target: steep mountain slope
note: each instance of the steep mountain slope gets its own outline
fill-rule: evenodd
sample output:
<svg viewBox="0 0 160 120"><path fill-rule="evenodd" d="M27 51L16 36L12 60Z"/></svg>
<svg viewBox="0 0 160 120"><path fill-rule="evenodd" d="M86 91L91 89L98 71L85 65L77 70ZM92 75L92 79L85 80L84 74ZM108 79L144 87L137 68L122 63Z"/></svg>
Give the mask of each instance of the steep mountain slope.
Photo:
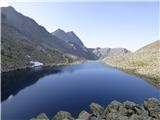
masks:
<svg viewBox="0 0 160 120"><path fill-rule="evenodd" d="M122 70L136 74L145 78L147 78L148 81L159 87L160 87L160 40L158 40L154 42L141 48L135 52L122 57L123 56L119 57L119 56L110 57L103 59L103 62L112 66L115 67L122 69Z"/></svg>
<svg viewBox="0 0 160 120"><path fill-rule="evenodd" d="M4 24L2 24L2 44L1 55L2 63L1 61L2 66L2 70L3 72L6 71L18 69L32 66L31 61L37 61L42 63L45 65L52 65L63 64L68 63L69 59L71 62L71 58L70 58L55 50L51 48L44 46L46 45L36 43L26 37L17 31L15 29Z"/></svg>
<svg viewBox="0 0 160 120"><path fill-rule="evenodd" d="M117 56L122 56L126 54L130 53L130 51L124 48L101 48L97 47L99 48L90 48L89 50L95 54L99 59L102 59L106 57Z"/></svg>
<svg viewBox="0 0 160 120"><path fill-rule="evenodd" d="M1 24L1 34L2 40L1 38L2 45L1 49L2 57L1 55L2 61L2 72L28 67L31 67L33 64L33 62L40 62L41 64L48 65L67 64L65 63L73 62L74 58L68 57L68 55L63 54L55 49L53 49L53 45L56 48L58 48L58 44L54 44L54 37L49 33L44 28L40 26L35 22L31 19L24 16L18 13L11 7L1 8L2 15Z"/></svg>
<svg viewBox="0 0 160 120"><path fill-rule="evenodd" d="M37 42L42 44L46 44L44 45L51 48L57 49L57 50L67 54L70 54L75 56L82 57L89 59L94 59L95 56L91 53L90 53L84 49L80 46L76 44L77 45L72 44L72 41L71 43L67 43L55 36L48 32L44 27L39 25L32 19L23 15L22 14L17 12L14 8L10 6L11 7L2 7L1 12L2 12L2 16L3 20L2 19L3 24L5 24L13 28L22 34L26 37L30 39L32 41ZM67 33L71 36L73 35L71 33Z"/></svg>
<svg viewBox="0 0 160 120"><path fill-rule="evenodd" d="M97 56L90 51L89 52L88 48L86 48L82 42L78 37L73 31L69 32L66 32L60 29L55 30L57 31L52 32L52 36L53 35L60 39L64 41L64 43L68 45L72 48L74 49L69 52L71 53L78 56L87 58L88 59L97 59Z"/></svg>

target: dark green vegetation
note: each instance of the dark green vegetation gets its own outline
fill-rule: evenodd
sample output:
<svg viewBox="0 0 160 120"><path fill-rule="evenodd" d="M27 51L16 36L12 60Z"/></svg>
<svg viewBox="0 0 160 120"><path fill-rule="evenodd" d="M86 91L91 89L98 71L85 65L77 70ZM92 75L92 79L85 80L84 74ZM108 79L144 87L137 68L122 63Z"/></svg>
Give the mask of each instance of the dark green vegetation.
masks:
<svg viewBox="0 0 160 120"><path fill-rule="evenodd" d="M72 116L71 113L65 111L61 111L56 114L51 120L159 120L160 118L160 100L154 98L150 98L146 100L145 100L143 105L139 105L133 102L127 101L121 103L117 101L113 101L105 108L100 105L96 103L94 103L90 104L90 113L84 110L81 112L80 113L77 119ZM41 114L36 117L37 118L33 118L30 120L49 120L49 119L45 113L41 113Z"/></svg>
<svg viewBox="0 0 160 120"><path fill-rule="evenodd" d="M116 56L108 57L104 59L103 58L103 62L114 67L118 68L122 70L130 73L133 74L137 75L144 78L151 83L158 87L160 87L160 50L160 40L158 40L154 42L141 48L138 50L136 52L121 56Z"/></svg>

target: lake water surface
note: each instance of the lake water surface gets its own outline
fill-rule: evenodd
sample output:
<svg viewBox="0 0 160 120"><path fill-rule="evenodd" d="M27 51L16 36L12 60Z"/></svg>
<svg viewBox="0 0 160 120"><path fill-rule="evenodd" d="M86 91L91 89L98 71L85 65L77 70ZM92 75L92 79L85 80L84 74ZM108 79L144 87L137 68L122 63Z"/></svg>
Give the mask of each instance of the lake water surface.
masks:
<svg viewBox="0 0 160 120"><path fill-rule="evenodd" d="M66 66L60 67L49 67L20 70L12 72L6 73L2 73L2 107L2 120L22 120L29 119L43 112L47 114L49 117L53 117L58 111L63 110L71 112L73 116L77 116L78 113L83 110L89 110L88 106L89 106L91 102L96 102L104 106L108 104L113 100L117 100L121 102L128 100L141 104L146 98L153 97L160 98L160 90L143 80L139 78L120 71L103 64L96 62L87 62L77 65Z"/></svg>

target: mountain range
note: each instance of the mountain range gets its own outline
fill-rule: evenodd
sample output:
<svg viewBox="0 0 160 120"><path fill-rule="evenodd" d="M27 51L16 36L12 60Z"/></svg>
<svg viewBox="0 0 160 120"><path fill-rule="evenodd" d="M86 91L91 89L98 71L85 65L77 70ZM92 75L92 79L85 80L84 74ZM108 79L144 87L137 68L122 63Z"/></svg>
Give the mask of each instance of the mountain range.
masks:
<svg viewBox="0 0 160 120"><path fill-rule="evenodd" d="M73 58L77 58L70 55L62 53L59 49L65 48L62 46L66 46L62 40L60 40L51 34L43 27L37 24L34 20L19 13L12 7L2 7L1 10L2 15L1 16L1 26L2 32L1 30L2 40L1 38L2 46L1 50L2 56L2 71L8 71L32 66L32 65L31 61L40 62L44 64L45 65L50 65L65 64L69 62L72 62Z"/></svg>
<svg viewBox="0 0 160 120"><path fill-rule="evenodd" d="M95 48L89 48L89 50L93 53L100 59L107 58L105 57L117 56L121 56L125 55L129 53L131 53L131 51L130 51L125 48L102 48L99 47Z"/></svg>
<svg viewBox="0 0 160 120"><path fill-rule="evenodd" d="M160 86L159 62L160 56L159 51L160 45L160 41L158 40L152 43L141 48L135 52L131 52L125 48L87 48L83 43L79 37L72 31L66 32L62 29L58 29L52 33L48 32L45 28L32 19L16 11L13 7L9 6L10 7L2 7L1 10L1 64L1 72L5 72L13 70L36 66L37 65L41 65L48 66L69 64L77 61L88 60L98 60L109 65L120 69L125 71L130 72L143 77L153 79L148 81Z"/></svg>
<svg viewBox="0 0 160 120"><path fill-rule="evenodd" d="M3 7L1 8L1 12L2 44L2 50L1 48L2 56L2 71L7 71L29 67L33 65L33 62L38 62L44 65L50 65L65 64L73 62L73 61L81 59L96 60L103 56L103 54L100 56L85 46L78 36L72 31L68 32L63 31L65 30L58 29L52 33L48 32L45 28L32 19L16 11L13 7L9 6L10 7ZM114 54L113 50L110 50L113 52L110 54Z"/></svg>

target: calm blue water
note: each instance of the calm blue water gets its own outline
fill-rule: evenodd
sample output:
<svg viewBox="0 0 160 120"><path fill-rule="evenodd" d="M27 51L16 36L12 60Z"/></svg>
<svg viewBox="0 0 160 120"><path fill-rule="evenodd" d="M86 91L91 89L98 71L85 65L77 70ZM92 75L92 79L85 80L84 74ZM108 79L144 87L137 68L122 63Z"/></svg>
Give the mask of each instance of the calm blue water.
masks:
<svg viewBox="0 0 160 120"><path fill-rule="evenodd" d="M122 102L126 100L130 100L142 104L143 100L150 97L160 98L160 90L151 85L145 81L139 78L125 73L120 71L113 68L107 67L106 65L94 62L86 62L81 64L63 67L49 68L41 68L21 70L13 72L2 74L2 120L20 120L32 118L40 113L45 112L48 116L52 117L55 113L61 110L65 110L71 112L73 116L77 116L78 113L84 109L87 110L91 102L96 102L102 105L106 105L113 100L117 100Z"/></svg>

